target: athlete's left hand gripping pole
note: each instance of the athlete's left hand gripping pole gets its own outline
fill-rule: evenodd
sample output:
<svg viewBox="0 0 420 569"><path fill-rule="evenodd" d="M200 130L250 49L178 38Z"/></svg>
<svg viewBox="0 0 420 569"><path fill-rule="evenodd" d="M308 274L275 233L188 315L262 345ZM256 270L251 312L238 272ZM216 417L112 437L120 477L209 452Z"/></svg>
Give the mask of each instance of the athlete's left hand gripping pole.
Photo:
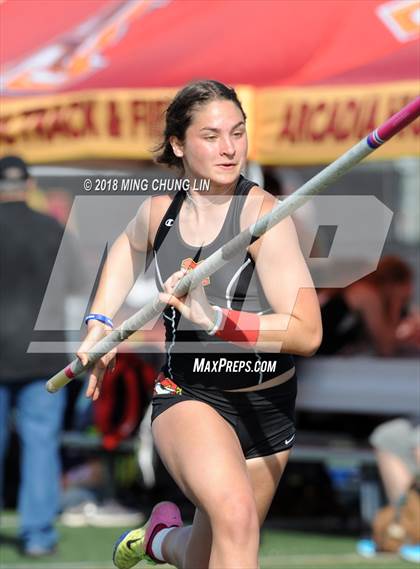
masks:
<svg viewBox="0 0 420 569"><path fill-rule="evenodd" d="M173 294L178 297L184 296L191 288L195 288L202 280L217 271L233 257L246 248L252 240L261 236L272 227L291 214L304 204L314 195L318 194L348 171L355 165L396 134L420 115L420 97L417 97L378 128L307 182L277 206L269 213L260 218L256 223L244 230L192 270L179 282ZM124 322L119 329L112 332L93 347L89 352L87 365L83 366L79 359L75 359L65 368L52 377L46 384L46 388L51 393L55 392L89 368L104 355L163 311L165 304L157 297Z"/></svg>

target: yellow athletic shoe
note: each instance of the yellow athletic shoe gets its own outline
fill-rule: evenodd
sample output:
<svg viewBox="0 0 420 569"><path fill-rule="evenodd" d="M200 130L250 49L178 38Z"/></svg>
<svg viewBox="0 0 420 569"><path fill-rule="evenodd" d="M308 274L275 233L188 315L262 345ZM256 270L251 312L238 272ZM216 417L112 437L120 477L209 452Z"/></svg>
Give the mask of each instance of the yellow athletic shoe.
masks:
<svg viewBox="0 0 420 569"><path fill-rule="evenodd" d="M142 546L144 539L146 529L143 525L143 527L123 533L114 545L113 556L114 565L119 569L129 569L138 563L142 560L152 561L152 559L147 557Z"/></svg>
<svg viewBox="0 0 420 569"><path fill-rule="evenodd" d="M161 502L153 508L150 518L143 527L126 532L119 537L114 546L113 553L113 561L117 569L130 569L142 560L158 563L164 563L155 559L151 550L151 545L154 537L161 529L173 527L180 527L183 525L179 509L174 503L168 502Z"/></svg>

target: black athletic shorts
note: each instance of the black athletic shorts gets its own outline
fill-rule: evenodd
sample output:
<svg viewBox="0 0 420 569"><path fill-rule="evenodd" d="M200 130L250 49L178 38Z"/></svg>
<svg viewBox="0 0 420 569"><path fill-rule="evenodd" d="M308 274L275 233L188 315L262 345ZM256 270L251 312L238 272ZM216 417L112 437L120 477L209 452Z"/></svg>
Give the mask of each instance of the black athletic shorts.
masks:
<svg viewBox="0 0 420 569"><path fill-rule="evenodd" d="M209 405L219 413L234 429L239 439L244 455L246 459L271 455L292 448L295 437L295 402L297 391L297 379L295 374L290 380L277 386L250 392L230 392L214 389L185 386L178 386L161 372L156 381L152 404L152 421L167 409L180 402L190 400L203 402Z"/></svg>

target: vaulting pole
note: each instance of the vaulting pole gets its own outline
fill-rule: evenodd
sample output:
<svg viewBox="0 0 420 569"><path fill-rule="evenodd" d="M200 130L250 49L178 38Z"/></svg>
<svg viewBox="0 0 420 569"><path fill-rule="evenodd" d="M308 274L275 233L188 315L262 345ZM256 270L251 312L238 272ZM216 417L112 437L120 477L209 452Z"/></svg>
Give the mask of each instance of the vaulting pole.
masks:
<svg viewBox="0 0 420 569"><path fill-rule="evenodd" d="M216 272L232 258L247 247L251 241L261 236L269 229L294 212L314 196L322 191L342 176L358 163L391 138L420 115L420 97L417 97L370 134L325 168L278 205L269 213L260 218L257 222L244 230L197 266L194 270L187 273L178 284L174 292L175 297L183 297L191 288L195 288L205 278ZM156 316L162 312L166 305L156 297L135 314L122 323L119 329L112 332L96 344L89 352L87 365L83 366L78 358L74 359L68 366L57 373L46 384L46 388L49 392L54 393L92 366L99 359L117 345L122 342Z"/></svg>

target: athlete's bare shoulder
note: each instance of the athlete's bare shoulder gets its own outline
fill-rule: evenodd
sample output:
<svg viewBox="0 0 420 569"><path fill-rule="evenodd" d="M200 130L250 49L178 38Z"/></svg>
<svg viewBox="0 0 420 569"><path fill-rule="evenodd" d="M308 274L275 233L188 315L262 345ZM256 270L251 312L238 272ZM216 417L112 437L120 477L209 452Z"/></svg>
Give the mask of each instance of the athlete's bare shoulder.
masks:
<svg viewBox="0 0 420 569"><path fill-rule="evenodd" d="M161 222L171 204L175 195L172 191L172 193L168 194L152 196L150 204L150 214L149 237L149 242L153 243L154 241Z"/></svg>
<svg viewBox="0 0 420 569"><path fill-rule="evenodd" d="M151 247L154 242L159 226L165 214L171 203L173 196L168 194L147 197L139 207L135 216L129 223L125 231L132 247L136 250L144 252Z"/></svg>
<svg viewBox="0 0 420 569"><path fill-rule="evenodd" d="M245 229L262 217L272 211L279 203L279 199L256 185L250 190L241 215L241 230ZM252 257L256 259L263 240L267 242L267 247L271 247L275 251L278 247L279 242L287 242L290 244L296 242L296 231L291 217L288 216L275 225L266 235L249 246L248 250Z"/></svg>
<svg viewBox="0 0 420 569"><path fill-rule="evenodd" d="M241 214L241 230L256 222L261 217L272 209L279 202L274 196L257 185L255 185L250 190L248 194L243 208Z"/></svg>

